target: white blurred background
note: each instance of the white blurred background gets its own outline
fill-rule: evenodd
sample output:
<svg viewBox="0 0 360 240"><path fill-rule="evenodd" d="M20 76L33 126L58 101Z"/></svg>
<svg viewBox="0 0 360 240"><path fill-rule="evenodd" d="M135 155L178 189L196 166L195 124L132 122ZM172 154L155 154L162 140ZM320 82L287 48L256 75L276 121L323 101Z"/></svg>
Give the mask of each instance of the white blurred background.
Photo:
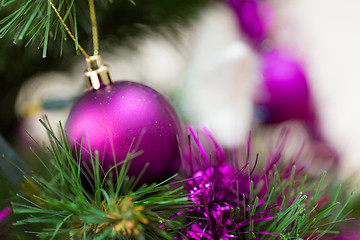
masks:
<svg viewBox="0 0 360 240"><path fill-rule="evenodd" d="M276 34L282 43L295 48L305 61L314 94L317 101L319 114L325 135L333 142L342 156L343 166L343 172L347 175L359 169L360 165L360 110L358 106L360 102L360 64L359 60L360 52L360 17L359 13L360 7L360 1L352 0L339 1L331 0L293 0L289 1L276 1L274 8L277 18L276 22L282 26Z"/></svg>

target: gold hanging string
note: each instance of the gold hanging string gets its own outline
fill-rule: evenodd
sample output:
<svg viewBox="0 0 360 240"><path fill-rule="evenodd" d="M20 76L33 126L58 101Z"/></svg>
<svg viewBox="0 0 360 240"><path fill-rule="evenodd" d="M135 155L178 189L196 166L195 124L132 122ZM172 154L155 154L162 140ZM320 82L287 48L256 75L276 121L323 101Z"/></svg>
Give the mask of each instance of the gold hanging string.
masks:
<svg viewBox="0 0 360 240"><path fill-rule="evenodd" d="M94 56L98 56L99 50L98 33L96 20L96 16L95 9L94 0L88 0L89 4L90 17L92 26L92 30L93 46L93 54Z"/></svg>
<svg viewBox="0 0 360 240"><path fill-rule="evenodd" d="M85 73L85 80L88 87L96 90L100 89L104 85L108 85L112 83L112 81L109 70L107 66L103 64L101 56L97 54L99 54L99 48L98 33L96 17L94 0L88 0L90 17L92 28L93 52L93 56L85 60L87 61L88 69Z"/></svg>
<svg viewBox="0 0 360 240"><path fill-rule="evenodd" d="M75 38L67 26L63 19L59 13L51 0L48 0L49 3L56 14L63 25L66 31L74 42L78 47L81 52L85 57L87 59L89 59L89 56L81 46L76 40Z"/></svg>

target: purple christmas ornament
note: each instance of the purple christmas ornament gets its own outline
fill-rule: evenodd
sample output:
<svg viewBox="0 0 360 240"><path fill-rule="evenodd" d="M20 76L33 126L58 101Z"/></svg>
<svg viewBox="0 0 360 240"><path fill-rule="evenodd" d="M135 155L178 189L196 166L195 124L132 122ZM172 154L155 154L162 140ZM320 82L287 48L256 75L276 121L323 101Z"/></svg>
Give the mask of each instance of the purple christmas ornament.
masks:
<svg viewBox="0 0 360 240"><path fill-rule="evenodd" d="M0 211L0 222L11 212L11 208L8 206L6 207Z"/></svg>
<svg viewBox="0 0 360 240"><path fill-rule="evenodd" d="M128 81L122 81L103 86L97 90L88 90L72 108L65 127L73 150L75 146L79 152L81 142L83 138L83 147L81 151L81 157L82 163L91 166L90 155L88 149L90 143L93 156L96 149L99 153L100 165L106 173L114 164L114 156L117 163L124 160L129 152L141 151L143 153L133 159L128 174L136 177L148 162L150 164L140 181L149 183L162 181L176 173L180 166L179 140L182 136L181 125L175 110L164 97L154 90L142 84Z"/></svg>
<svg viewBox="0 0 360 240"><path fill-rule="evenodd" d="M256 48L268 37L271 28L272 22L272 11L269 5L265 1L261 0L228 0L227 3L234 11L241 29L246 35Z"/></svg>
<svg viewBox="0 0 360 240"><path fill-rule="evenodd" d="M277 50L273 50L262 55L261 64L262 80L260 90L255 97L256 113L257 120L264 123L278 123L292 119L298 119L308 121L306 122L313 121L313 107L310 92L306 75L300 63L291 55L285 51Z"/></svg>

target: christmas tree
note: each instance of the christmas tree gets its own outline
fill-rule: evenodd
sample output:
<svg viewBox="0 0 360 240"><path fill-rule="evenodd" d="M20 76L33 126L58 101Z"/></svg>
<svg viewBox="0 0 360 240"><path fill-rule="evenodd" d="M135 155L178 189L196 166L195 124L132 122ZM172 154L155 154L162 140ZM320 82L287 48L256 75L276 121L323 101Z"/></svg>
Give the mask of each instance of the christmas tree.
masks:
<svg viewBox="0 0 360 240"><path fill-rule="evenodd" d="M13 84L43 69L65 69L70 67L60 59L77 52L83 55L87 66L85 80L88 90L81 96L71 100L72 109L64 126L59 122L59 131L54 130L46 116L40 122L48 136L47 146L39 146L33 152L33 159L26 155L18 157L6 143L1 143L5 156L1 165L4 171L17 170L1 177L12 185L1 194L12 197L4 199L5 207L0 211L1 237L25 239L43 238L56 239L358 239L358 214L351 209L357 209L358 200L348 188L342 186L337 177L338 154L334 151L319 160L319 155L308 155L305 148L289 155L285 153L290 133L284 128L272 150L261 155L261 138L256 139L257 130L249 134L248 142L223 148L208 128L203 125L197 130L181 118L189 118L183 111L180 116L166 97L146 85L129 81L114 81L107 65L103 64L99 51L116 44L115 40L136 48L134 37L148 32L151 27L170 37L182 35L180 29L205 7L208 1L97 1L24 1L8 0L1 3L1 28L4 50L11 45L9 59L4 66L2 76ZM265 126L295 119L303 123L311 141L327 144L319 129L316 108L310 93L304 68L294 56L271 43L271 8L265 0L232 0L218 3L231 9L248 44L260 60L264 91L271 97L267 99L257 96L255 102L257 123ZM9 64L30 66L28 70L20 73L11 69ZM43 51L34 50L34 45L38 45ZM58 101L53 106L69 103ZM278 70L287 68L286 74ZM94 54L87 54L89 47ZM10 41L18 43L15 48Z"/></svg>

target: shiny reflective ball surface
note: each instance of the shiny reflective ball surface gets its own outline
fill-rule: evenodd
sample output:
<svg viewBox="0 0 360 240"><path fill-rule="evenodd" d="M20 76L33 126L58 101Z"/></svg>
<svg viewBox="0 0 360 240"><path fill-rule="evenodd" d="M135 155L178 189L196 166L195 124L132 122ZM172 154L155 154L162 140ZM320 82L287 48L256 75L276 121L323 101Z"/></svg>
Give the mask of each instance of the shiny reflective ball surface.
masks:
<svg viewBox="0 0 360 240"><path fill-rule="evenodd" d="M114 164L123 161L129 152L142 152L132 160L128 175L137 177L146 164L150 164L139 182L144 183L158 182L164 180L177 172L180 166L179 141L182 137L181 123L173 107L163 96L151 88L139 83L127 81L120 81L102 87L98 90L88 90L75 104L70 113L65 127L72 150L79 155L81 150L81 159L83 165L91 166L89 147L90 146L93 157L98 150L100 165L106 173ZM81 149L81 142L84 142Z"/></svg>

